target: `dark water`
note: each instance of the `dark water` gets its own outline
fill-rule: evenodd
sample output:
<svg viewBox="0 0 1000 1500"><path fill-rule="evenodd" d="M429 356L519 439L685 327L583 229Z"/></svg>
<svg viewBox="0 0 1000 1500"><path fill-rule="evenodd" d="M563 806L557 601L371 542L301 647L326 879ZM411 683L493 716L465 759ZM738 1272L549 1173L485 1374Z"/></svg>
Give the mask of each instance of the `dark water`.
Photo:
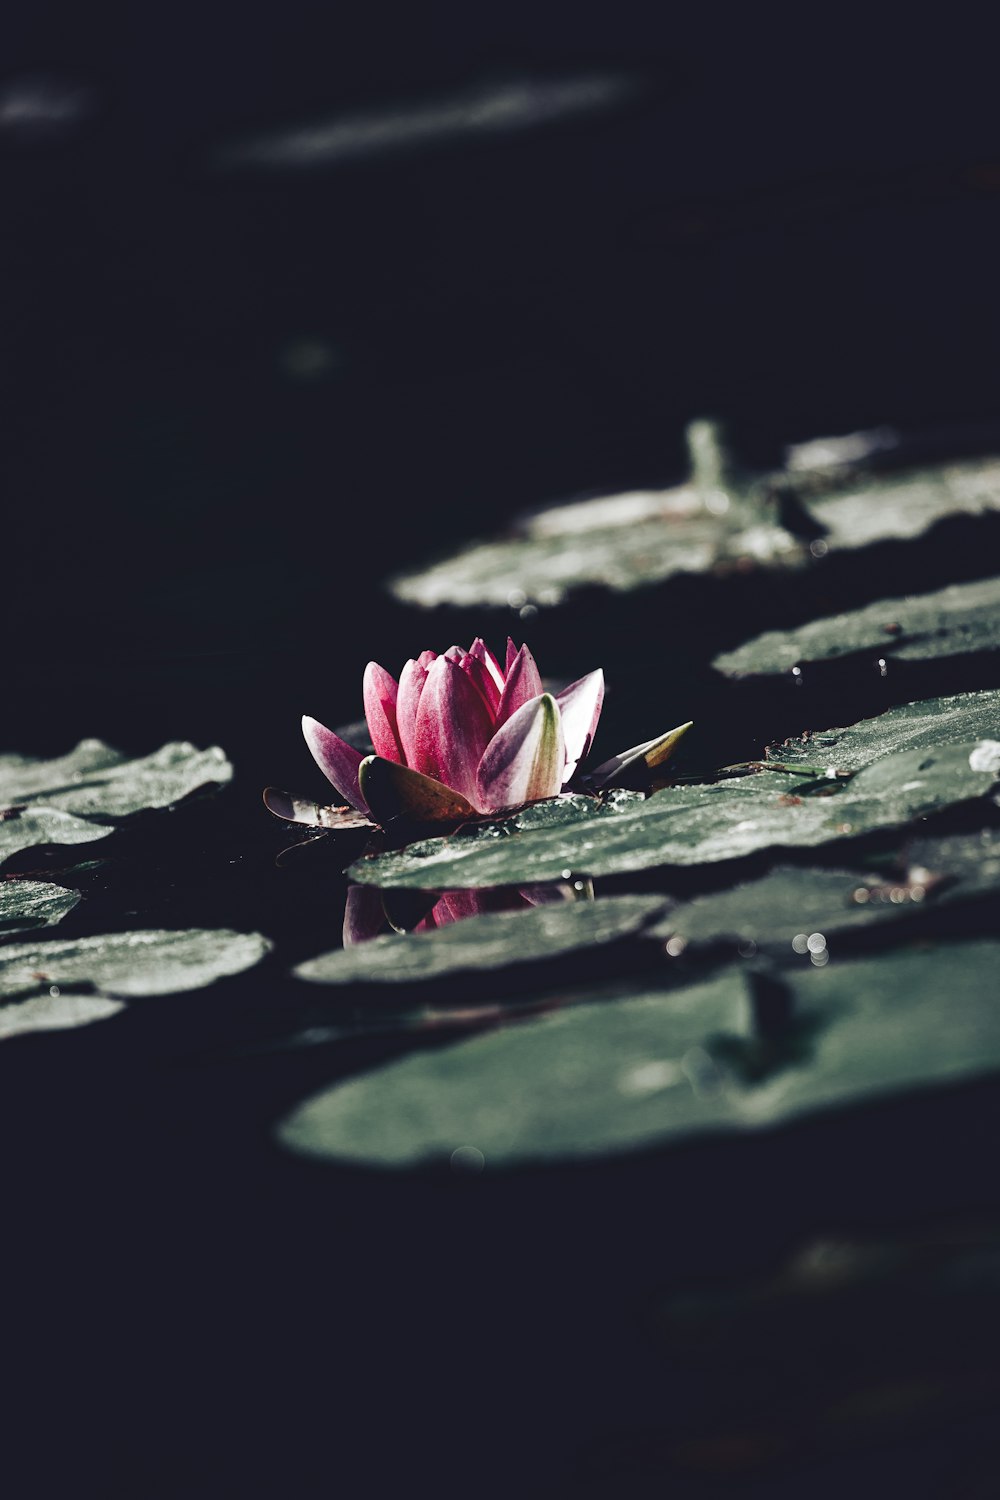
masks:
<svg viewBox="0 0 1000 1500"><path fill-rule="evenodd" d="M50 755L91 734L140 753L174 737L224 745L238 774L223 796L117 833L66 931L215 924L264 931L279 947L258 973L73 1034L23 1038L2 1048L6 1353L16 1496L88 1491L155 1497L396 1493L419 1482L468 1494L767 1496L903 1490L916 1498L987 1493L984 1336L964 1363L944 1317L914 1339L933 1274L906 1250L890 1296L844 1302L844 1329L799 1334L794 1301L745 1336L707 1313L678 1336L676 1303L710 1290L758 1306L802 1244L829 1236L945 1238L937 1266L988 1258L996 1202L977 1149L996 1127L996 1098L985 1086L767 1137L593 1169L483 1178L380 1178L298 1162L271 1143L272 1122L312 1088L432 1038L371 1036L285 1052L268 1047L281 1006L291 1033L311 1019L287 968L337 941L345 890L340 857L312 850L278 868L288 837L259 804L264 783L322 794L297 728L303 710L335 724L358 716L364 661L390 666L478 621L420 621L379 592L381 579L550 499L680 477L685 419L720 412L749 462L773 465L786 442L886 421L919 433L996 418L999 219L991 61L939 30L831 27L820 41L744 18L558 15L517 7L382 19L362 10L323 19L295 4L280 15L188 6L108 25L58 5L12 18L1 102L4 193L3 748ZM605 717L609 752L663 726L647 719L651 681L701 725L695 768L758 754L766 738L859 717L906 698L994 683L995 662L968 664L969 681L895 666L886 680L844 669L752 701L710 674L711 655L766 627L809 618L818 601L751 588L691 596L680 616L593 603L532 628L544 671L571 676L601 662L617 685ZM310 171L224 172L212 153L254 133L508 76L607 68L643 79L642 96L601 115ZM900 557L890 551L831 579L830 608L991 571L996 556L959 532ZM816 1419L868 1388L900 1403L898 1423ZM830 1377L800 1410L791 1398L817 1347ZM901 1397L900 1335L917 1378ZM936 1396L963 1369L957 1403Z"/></svg>

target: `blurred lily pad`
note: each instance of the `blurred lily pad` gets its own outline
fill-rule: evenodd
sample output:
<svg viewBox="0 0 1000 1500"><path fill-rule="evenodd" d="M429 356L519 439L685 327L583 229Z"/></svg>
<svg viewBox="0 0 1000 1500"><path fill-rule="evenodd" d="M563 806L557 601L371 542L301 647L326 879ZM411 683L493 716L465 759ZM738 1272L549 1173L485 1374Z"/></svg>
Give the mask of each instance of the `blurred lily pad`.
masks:
<svg viewBox="0 0 1000 1500"><path fill-rule="evenodd" d="M995 1000L996 946L990 942L969 942L918 952L898 952L797 973L791 981L792 1014L784 1034L764 1040L754 1031L752 1003L739 971L729 970L710 982L657 993L638 986L591 995L595 1001L434 1051L424 1051L328 1089L297 1107L279 1127L282 1143L300 1153L373 1167L403 1168L439 1163L490 1168L592 1157L667 1145L696 1135L767 1128L819 1110L1000 1070L1000 1017Z"/></svg>
<svg viewBox="0 0 1000 1500"><path fill-rule="evenodd" d="M70 845L92 842L107 837L112 830L106 825L91 822L43 805L29 806L0 811L0 862L24 849L44 844Z"/></svg>
<svg viewBox="0 0 1000 1500"><path fill-rule="evenodd" d="M54 884L29 880L0 880L0 936L19 931L54 925L80 902L80 893Z"/></svg>
<svg viewBox="0 0 1000 1500"><path fill-rule="evenodd" d="M767 475L734 477L723 449L711 454L719 436L712 423L694 423L689 434L693 475L690 484L667 489L635 491L564 504L523 517L511 536L467 546L450 557L393 580L390 587L398 599L424 607L556 605L575 589L595 585L619 593L659 584L674 576L815 566L829 553L855 551L882 542L916 540L942 521L1000 513L1000 462L995 458L924 467L879 477L847 465L826 473L802 473L799 466ZM708 430L712 440L699 452L699 429Z"/></svg>
<svg viewBox="0 0 1000 1500"><path fill-rule="evenodd" d="M635 933L664 909L664 899L653 896L606 897L596 902L576 901L478 915L422 933L392 933L323 955L299 965L294 972L302 979L325 984L344 984L361 982L402 983L435 979L466 970L496 969L548 959L570 951L606 944Z"/></svg>
<svg viewBox="0 0 1000 1500"><path fill-rule="evenodd" d="M71 753L48 761L15 755L0 756L0 860L33 845L45 843L68 844L93 841L105 837L110 829L103 825L144 810L167 807L205 786L226 784L232 777L232 766L219 746L202 751L187 742L170 742L148 756L130 759L96 739L81 741Z"/></svg>
<svg viewBox="0 0 1000 1500"><path fill-rule="evenodd" d="M124 1002L102 995L67 993L56 990L55 994L46 993L9 1004L0 1003L0 1040L26 1032L71 1029L108 1018L124 1009Z"/></svg>
<svg viewBox="0 0 1000 1500"><path fill-rule="evenodd" d="M831 729L787 741L769 752L775 760L793 768L798 765L820 766L852 773L887 755L906 749L933 749L975 740L994 741L1000 738L1000 690L988 690L908 703L848 727Z"/></svg>
<svg viewBox="0 0 1000 1500"><path fill-rule="evenodd" d="M744 676L783 673L800 664L819 663L859 653L870 653L886 659L921 661L1000 649L1000 578L950 586L922 596L883 600L846 614L819 619L792 631L770 631L717 658L714 665L726 675Z"/></svg>
<svg viewBox="0 0 1000 1500"><path fill-rule="evenodd" d="M605 804L574 796L539 804L508 820L413 844L404 849L357 860L349 869L355 881L387 887L455 888L518 884L584 875L597 877L667 865L698 865L742 857L769 848L812 847L898 825L987 793L1000 775L1000 768L976 740L954 743L890 753L891 729L882 728L876 741L882 753L844 784L790 771L761 771L708 784L668 786L646 800L619 794ZM904 716L900 738L905 745L912 726Z"/></svg>
<svg viewBox="0 0 1000 1500"><path fill-rule="evenodd" d="M20 999L55 986L67 990L89 988L109 996L124 998L160 995L196 989L254 966L272 947L261 934L198 929L185 931L143 930L79 938L68 942L50 941L40 944L19 944L0 947L0 1002Z"/></svg>

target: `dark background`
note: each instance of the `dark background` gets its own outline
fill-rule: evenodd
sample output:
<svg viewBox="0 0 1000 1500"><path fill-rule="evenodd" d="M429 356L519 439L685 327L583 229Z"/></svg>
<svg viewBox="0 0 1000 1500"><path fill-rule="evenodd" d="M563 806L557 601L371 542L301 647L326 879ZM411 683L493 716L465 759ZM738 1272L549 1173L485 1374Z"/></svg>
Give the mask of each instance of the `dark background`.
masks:
<svg viewBox="0 0 1000 1500"><path fill-rule="evenodd" d="M1000 121L993 50L956 22L813 8L481 5L386 7L187 4L166 7L37 5L5 14L0 71L4 679L2 748L57 754L90 733L139 752L176 737L226 746L248 814L265 780L320 794L298 732L303 709L333 724L358 716L360 672L370 655L391 667L437 639L378 592L386 575L498 529L532 504L681 477L684 421L708 412L725 418L746 461L767 466L794 440L888 422L908 432L991 422L997 416ZM481 1198L454 1183L377 1185L266 1156L264 1127L247 1147L249 1100L264 1118L291 1087L274 1062L235 1067L221 1086L144 1070L141 1023L26 1048L23 1098L3 1118L32 1132L10 1202L32 1254L8 1288L27 1330L14 1375L30 1416L25 1495L54 1493L54 1468L74 1474L76 1493L187 1496L399 1493L435 1481L465 1493L647 1494L588 1466L594 1433L648 1432L686 1396L683 1377L662 1379L643 1324L622 1331L595 1290L607 1276L645 1286L770 1263L793 1232L852 1215L862 1225L924 1203L961 1207L978 1191L976 1169L941 1152L940 1117L913 1109L849 1138L825 1125L729 1151L695 1150L676 1166L668 1206L655 1165L502 1184ZM508 133L462 133L337 163L237 168L225 148L284 128L436 99L516 78L565 80L596 71L631 78L635 90L614 107ZM809 1471L809 1493L862 1492L899 1459L872 1454ZM907 1492L946 1494L946 1448L912 1443ZM555 671L589 669L554 631ZM974 1097L953 1128L983 1128ZM719 634L744 639L756 622L732 619ZM843 1159L867 1161L867 1176L844 1176Z"/></svg>
<svg viewBox="0 0 1000 1500"><path fill-rule="evenodd" d="M386 575L494 530L528 506L603 488L669 481L683 473L683 422L706 411L726 418L747 461L774 463L789 440L888 422L909 430L993 418L997 395L1000 144L991 57L974 35L906 18L661 7L193 5L97 9L41 4L5 16L0 103L4 228L0 249L3 345L5 704L19 749L56 750L86 731L141 750L175 736L222 740L254 779L288 779L303 708L330 723L355 717L358 674L370 654L397 670L422 627L390 618L377 590ZM633 92L609 108L507 133L464 133L311 167L236 165L226 150L271 131L426 102L512 79L565 80L596 72L625 78Z"/></svg>

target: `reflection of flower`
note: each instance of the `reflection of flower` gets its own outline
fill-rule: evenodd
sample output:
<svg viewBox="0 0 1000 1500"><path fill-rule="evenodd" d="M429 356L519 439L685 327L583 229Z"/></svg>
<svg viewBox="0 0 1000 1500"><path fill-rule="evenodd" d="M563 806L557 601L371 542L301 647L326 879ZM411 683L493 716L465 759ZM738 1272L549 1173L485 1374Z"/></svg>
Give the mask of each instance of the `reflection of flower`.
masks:
<svg viewBox="0 0 1000 1500"><path fill-rule="evenodd" d="M366 813L378 762L409 768L407 773L394 773L406 789L401 795L415 806L448 799L448 807L459 811L489 813L558 795L590 747L601 711L605 684L600 668L555 695L544 692L538 670L527 645L517 649L509 639L504 669L479 637L466 652L455 645L442 655L427 651L405 665L398 681L374 661L365 670L363 689L366 718L376 756L367 758L313 718L303 718L303 734L318 765L344 799Z"/></svg>
<svg viewBox="0 0 1000 1500"><path fill-rule="evenodd" d="M512 910L579 899L580 892L567 884L551 882L520 889L483 889L455 890L437 894L427 893L425 907L412 906L404 928L408 931L423 932L485 913ZM342 943L347 947L368 941L390 929L395 924L400 931L399 917L394 914L391 921L386 912L383 893L373 886L352 885L347 890ZM584 894L592 900L592 886ZM410 893L419 898L420 893Z"/></svg>

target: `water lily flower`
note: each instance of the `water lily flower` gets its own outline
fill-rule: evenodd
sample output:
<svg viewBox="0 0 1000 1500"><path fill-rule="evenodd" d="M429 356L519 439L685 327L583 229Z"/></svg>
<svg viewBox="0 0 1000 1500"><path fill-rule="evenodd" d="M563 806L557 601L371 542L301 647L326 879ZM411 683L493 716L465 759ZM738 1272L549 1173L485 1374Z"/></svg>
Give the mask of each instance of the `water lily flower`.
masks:
<svg viewBox="0 0 1000 1500"><path fill-rule="evenodd" d="M494 813L560 794L591 746L603 704L604 676L597 668L555 695L546 692L531 651L508 640L504 667L479 637L467 651L454 645L441 655L428 650L405 664L398 681L375 661L368 664L363 679L364 708L375 755L366 757L312 717L303 717L304 738L317 764L348 804L384 823L400 813L422 822Z"/></svg>

